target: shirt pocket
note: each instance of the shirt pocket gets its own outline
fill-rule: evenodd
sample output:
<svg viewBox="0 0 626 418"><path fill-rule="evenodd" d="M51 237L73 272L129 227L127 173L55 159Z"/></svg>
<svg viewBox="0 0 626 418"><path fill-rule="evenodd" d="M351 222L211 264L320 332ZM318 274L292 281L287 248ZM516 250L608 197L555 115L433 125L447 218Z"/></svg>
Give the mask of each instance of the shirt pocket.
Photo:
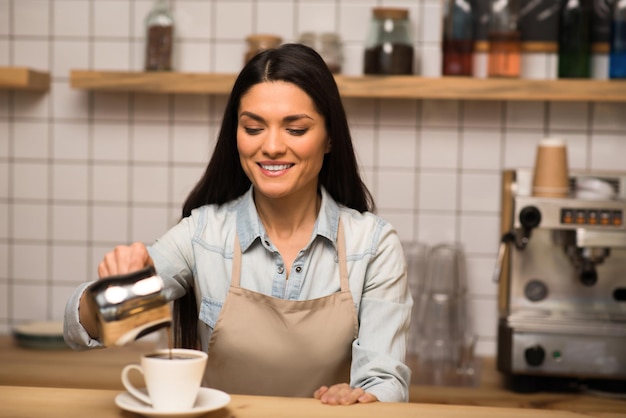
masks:
<svg viewBox="0 0 626 418"><path fill-rule="evenodd" d="M202 297L201 307L200 308L199 319L206 324L212 329L214 329L216 323L222 308L223 302L206 297Z"/></svg>

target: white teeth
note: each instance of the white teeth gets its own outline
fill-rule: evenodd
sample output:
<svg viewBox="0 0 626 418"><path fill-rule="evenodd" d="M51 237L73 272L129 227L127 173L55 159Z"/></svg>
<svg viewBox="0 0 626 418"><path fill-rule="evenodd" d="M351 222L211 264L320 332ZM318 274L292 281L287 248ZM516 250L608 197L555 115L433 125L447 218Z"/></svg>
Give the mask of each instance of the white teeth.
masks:
<svg viewBox="0 0 626 418"><path fill-rule="evenodd" d="M277 171L284 170L290 167L290 165L288 164L282 164L280 165L261 165L262 168L269 171Z"/></svg>

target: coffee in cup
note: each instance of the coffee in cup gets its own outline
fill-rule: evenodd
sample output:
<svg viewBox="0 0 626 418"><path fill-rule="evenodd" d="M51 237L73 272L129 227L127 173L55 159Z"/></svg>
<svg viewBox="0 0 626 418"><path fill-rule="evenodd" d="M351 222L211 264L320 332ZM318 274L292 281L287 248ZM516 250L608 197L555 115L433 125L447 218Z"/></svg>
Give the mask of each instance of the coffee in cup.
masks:
<svg viewBox="0 0 626 418"><path fill-rule="evenodd" d="M547 138L540 141L537 150L534 170L533 185L533 196L540 197L553 197L561 198L569 196L569 180L567 156L567 149L564 141L556 138Z"/></svg>
<svg viewBox="0 0 626 418"><path fill-rule="evenodd" d="M132 364L125 366L122 372L122 383L131 395L159 411L179 412L192 409L200 389L208 357L206 352L188 349L163 349L151 353L142 355L140 364ZM135 369L142 374L146 385L147 393L134 386L129 379L129 372Z"/></svg>

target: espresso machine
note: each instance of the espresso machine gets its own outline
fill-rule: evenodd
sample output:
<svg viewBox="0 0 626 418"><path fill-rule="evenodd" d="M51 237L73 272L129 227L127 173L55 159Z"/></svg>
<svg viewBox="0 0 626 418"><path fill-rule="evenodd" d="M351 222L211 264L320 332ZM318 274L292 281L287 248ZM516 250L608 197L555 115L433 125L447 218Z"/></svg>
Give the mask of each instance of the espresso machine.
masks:
<svg viewBox="0 0 626 418"><path fill-rule="evenodd" d="M497 369L504 374L508 388L518 392L531 392L545 390L588 391L626 393L626 228L624 224L626 209L626 172L616 173L571 172L568 198L533 197L531 184L533 171L520 169L503 171L501 225L502 238L494 278L498 283ZM589 195L580 185L591 180L609 189L605 194L598 193Z"/></svg>

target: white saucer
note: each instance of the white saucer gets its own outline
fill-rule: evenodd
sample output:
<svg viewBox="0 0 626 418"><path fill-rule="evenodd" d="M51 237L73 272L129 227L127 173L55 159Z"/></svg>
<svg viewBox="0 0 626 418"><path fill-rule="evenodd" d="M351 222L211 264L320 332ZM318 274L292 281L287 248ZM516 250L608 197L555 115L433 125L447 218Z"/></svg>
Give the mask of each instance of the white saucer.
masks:
<svg viewBox="0 0 626 418"><path fill-rule="evenodd" d="M42 321L40 322L30 322L19 324L13 328L13 335L16 341L20 346L28 348L53 350L58 349L69 349L69 346L65 343L63 335L63 321Z"/></svg>
<svg viewBox="0 0 626 418"><path fill-rule="evenodd" d="M124 392L117 395L115 399L116 405L122 409L128 411L143 415L147 417L168 417L191 418L196 417L211 411L219 409L225 406L229 403L231 398L227 393L214 389L202 387L200 390L194 406L192 409L184 411L159 411L155 410L150 406L145 404L133 396L128 392Z"/></svg>

